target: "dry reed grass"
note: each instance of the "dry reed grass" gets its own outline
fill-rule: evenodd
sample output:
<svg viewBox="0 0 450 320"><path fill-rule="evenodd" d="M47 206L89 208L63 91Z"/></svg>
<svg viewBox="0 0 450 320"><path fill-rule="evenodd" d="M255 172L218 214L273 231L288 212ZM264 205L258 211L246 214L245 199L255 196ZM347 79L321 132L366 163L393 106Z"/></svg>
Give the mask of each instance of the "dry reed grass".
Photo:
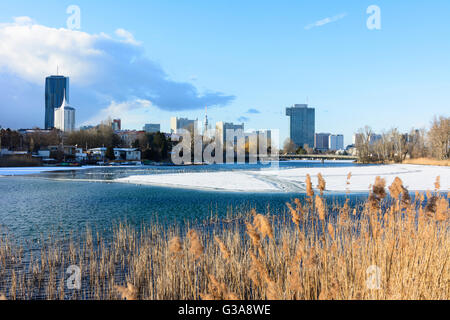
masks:
<svg viewBox="0 0 450 320"><path fill-rule="evenodd" d="M427 158L418 158L416 159L407 159L402 162L402 163L406 164L423 165L443 166L450 166L450 160L439 160Z"/></svg>
<svg viewBox="0 0 450 320"><path fill-rule="evenodd" d="M263 215L254 211L245 218L227 221L225 227L210 230L192 227L180 233L156 224L138 231L129 225L119 224L113 229L113 240L107 241L88 229L82 241L67 240L64 244L52 239L42 242L39 254L24 255L24 250L5 237L0 237L0 291L4 293L0 299L164 299L300 299L305 300L328 299L450 299L450 225L448 199L435 191L429 192L427 196L417 193L414 199L403 201L407 192L399 178L388 188L392 198L387 198L384 181L377 177L367 203L352 207L348 200L335 210L319 195L312 199L312 187L305 201L297 199L291 204L287 204L288 217ZM70 265L77 265L82 271L82 290L65 289L66 268ZM377 287L368 286L371 280L367 270L376 265L380 281Z"/></svg>

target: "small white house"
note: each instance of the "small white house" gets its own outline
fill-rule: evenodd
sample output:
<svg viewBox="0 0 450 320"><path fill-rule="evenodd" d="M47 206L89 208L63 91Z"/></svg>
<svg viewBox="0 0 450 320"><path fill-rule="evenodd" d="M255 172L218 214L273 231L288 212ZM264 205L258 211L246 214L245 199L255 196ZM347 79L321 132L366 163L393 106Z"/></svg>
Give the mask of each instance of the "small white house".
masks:
<svg viewBox="0 0 450 320"><path fill-rule="evenodd" d="M75 151L75 157L77 161L83 161L88 159L88 154L85 152L84 152L82 148L77 148Z"/></svg>
<svg viewBox="0 0 450 320"><path fill-rule="evenodd" d="M114 153L116 160L136 161L140 161L141 159L141 151L137 149L133 148L114 148Z"/></svg>
<svg viewBox="0 0 450 320"><path fill-rule="evenodd" d="M98 147L100 148L96 148L90 149L88 150L91 155L103 158L104 157L105 157L107 149L106 147Z"/></svg>
<svg viewBox="0 0 450 320"><path fill-rule="evenodd" d="M50 150L39 150L37 154L38 157L47 158L51 157L50 156Z"/></svg>

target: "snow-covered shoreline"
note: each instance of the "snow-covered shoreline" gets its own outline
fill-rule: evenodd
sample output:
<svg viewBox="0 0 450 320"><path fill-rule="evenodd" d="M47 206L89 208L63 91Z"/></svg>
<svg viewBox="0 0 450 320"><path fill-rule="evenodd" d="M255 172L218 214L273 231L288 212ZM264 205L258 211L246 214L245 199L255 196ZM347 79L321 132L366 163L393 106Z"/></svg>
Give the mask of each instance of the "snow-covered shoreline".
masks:
<svg viewBox="0 0 450 320"><path fill-rule="evenodd" d="M402 180L405 187L411 191L420 191L433 190L436 177L440 175L441 191L450 191L450 168L446 167L411 165L383 165L378 166L361 166L344 168L340 167L318 168L301 168L278 170L244 171L214 172L202 172L131 176L114 180L115 182L142 185L149 185L217 191L242 192L305 192L305 185L306 175L310 173L314 187L317 183L317 176L320 172L326 181L326 190L330 192L367 192L377 176L386 179L386 184L390 185L397 176ZM347 177L349 172L353 173L348 186Z"/></svg>

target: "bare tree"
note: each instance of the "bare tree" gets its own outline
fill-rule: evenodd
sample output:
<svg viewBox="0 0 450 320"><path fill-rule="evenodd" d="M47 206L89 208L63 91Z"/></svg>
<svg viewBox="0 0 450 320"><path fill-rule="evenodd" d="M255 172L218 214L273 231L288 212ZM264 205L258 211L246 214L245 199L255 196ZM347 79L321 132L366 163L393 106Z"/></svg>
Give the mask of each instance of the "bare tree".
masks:
<svg viewBox="0 0 450 320"><path fill-rule="evenodd" d="M283 146L283 150L285 154L291 154L295 153L298 148L298 146L289 138L287 138L284 142Z"/></svg>
<svg viewBox="0 0 450 320"><path fill-rule="evenodd" d="M450 117L439 116L439 118L435 117L432 123L431 129L428 134L428 138L431 149L432 156L441 160L450 158L450 153L449 149L450 143Z"/></svg>
<svg viewBox="0 0 450 320"><path fill-rule="evenodd" d="M372 154L371 145L371 141L370 141L373 134L373 133L372 129L368 126L364 126L366 127L359 129L356 135L356 142L355 140L356 147L358 151L358 155L360 162L366 163L371 161Z"/></svg>

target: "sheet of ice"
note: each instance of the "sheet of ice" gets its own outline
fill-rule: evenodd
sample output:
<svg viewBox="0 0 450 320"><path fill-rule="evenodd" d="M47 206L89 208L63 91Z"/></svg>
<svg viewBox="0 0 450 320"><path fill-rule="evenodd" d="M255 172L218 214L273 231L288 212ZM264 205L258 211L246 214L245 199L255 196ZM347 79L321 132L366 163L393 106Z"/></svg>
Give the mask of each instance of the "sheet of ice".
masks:
<svg viewBox="0 0 450 320"><path fill-rule="evenodd" d="M62 171L82 170L88 168L90 167L13 167L15 168L9 167L5 167L7 168L0 168L0 176L18 176L34 174L43 173L41 172Z"/></svg>
<svg viewBox="0 0 450 320"><path fill-rule="evenodd" d="M322 168L299 168L279 170L245 171L217 172L185 173L153 175L132 176L114 180L117 182L126 183L155 185L199 189L230 191L259 192L305 192L305 185L306 175L310 174L314 186L317 186L317 176L320 172L326 181L326 190L332 192L343 192L347 190L354 192L368 191L370 186L375 181L376 175L385 179L388 187L396 177L401 178L406 188L411 191L418 191L433 190L436 177L440 175L441 191L450 191L450 168L446 167L410 165L385 165L383 166L370 166ZM347 185L347 176L350 171L352 174L349 185Z"/></svg>
<svg viewBox="0 0 450 320"><path fill-rule="evenodd" d="M116 182L137 184L146 185L154 185L175 187L201 189L221 191L245 191L268 192L279 191L274 185L263 180L254 175L241 171L226 171L224 172L207 172L185 173L169 174L147 175L139 175L115 179Z"/></svg>

